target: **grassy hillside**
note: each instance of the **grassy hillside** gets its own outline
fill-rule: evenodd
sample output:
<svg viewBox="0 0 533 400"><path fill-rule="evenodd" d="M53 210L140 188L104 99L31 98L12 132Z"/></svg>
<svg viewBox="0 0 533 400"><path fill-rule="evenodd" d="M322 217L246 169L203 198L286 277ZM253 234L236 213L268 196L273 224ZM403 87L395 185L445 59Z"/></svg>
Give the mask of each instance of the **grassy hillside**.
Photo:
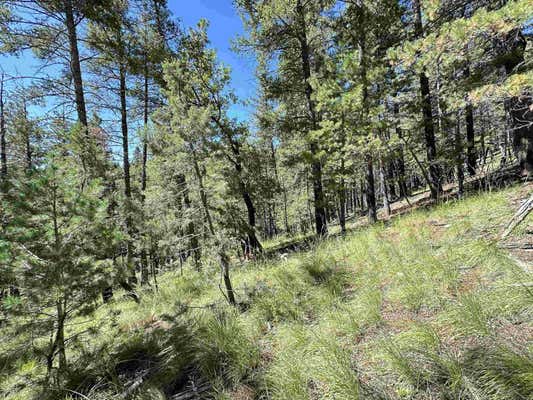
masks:
<svg viewBox="0 0 533 400"><path fill-rule="evenodd" d="M125 299L99 309L95 319L79 321L69 327L70 332L90 332L75 343L69 357L77 360L67 382L61 383L69 390L48 394L49 398L89 398L182 399L205 398L246 400L251 399L528 399L533 391L531 266L523 254L511 254L497 243L497 236L517 207L517 202L533 189L531 184L483 195L398 217L386 224L360 228L344 237L326 240L309 252L292 254L275 260L253 262L233 267L233 279L242 307L238 311L225 304L215 264L198 273L188 269L161 277L157 291L143 293L141 306ZM45 371L38 346L49 338L30 338L23 332L14 332L4 326L0 346L0 398L27 399L38 396L38 383ZM508 240L531 242L532 219L531 215Z"/></svg>

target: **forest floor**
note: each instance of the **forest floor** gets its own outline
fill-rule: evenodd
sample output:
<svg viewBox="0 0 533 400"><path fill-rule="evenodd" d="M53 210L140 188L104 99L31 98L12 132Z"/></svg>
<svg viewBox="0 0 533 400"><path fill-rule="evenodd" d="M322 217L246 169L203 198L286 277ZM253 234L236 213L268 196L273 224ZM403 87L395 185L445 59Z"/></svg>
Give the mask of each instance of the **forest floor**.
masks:
<svg viewBox="0 0 533 400"><path fill-rule="evenodd" d="M474 176L466 176L464 183L465 194L469 195L482 191L491 191L514 185L518 182L523 181L521 176L517 173L519 165L513 164L503 168L490 169L489 166L482 169ZM405 198L398 198L390 202L390 213L386 213L384 207L378 209L378 220L388 222L391 218L409 213L418 209L432 207L436 202L431 198L429 187L425 187ZM266 258L289 252L307 250L317 243L314 233L306 234L298 234L290 236L280 235L273 239L264 241L265 253ZM347 215L346 230L352 232L369 225L366 213ZM439 201L444 202L456 200L458 196L458 185L455 181L444 185ZM337 236L341 234L340 226L337 222L329 226L330 236Z"/></svg>
<svg viewBox="0 0 533 400"><path fill-rule="evenodd" d="M530 399L533 392L533 286L532 273L533 215L524 220L503 243L499 236L522 201L533 193L533 183L519 183L505 189L468 195L464 200L451 200L432 207L422 206L407 214L400 213L385 223L355 228L344 236L334 236L317 244L312 249L233 266L232 277L241 306L238 310L225 304L215 262L197 273L192 268L160 276L158 289L144 289L140 306L123 298L99 309L95 318L77 321L69 326L69 336L87 332L69 348L72 371L62 384L65 396L77 392L90 399L225 399L242 400L265 399L399 399L486 399L493 400ZM45 372L38 346L48 338L31 338L28 333L12 331L6 326L0 334L9 339L0 343L0 396L11 400L39 398L37 384ZM426 194L420 194L420 202L410 198L411 203L423 204ZM52 398L63 398L58 391Z"/></svg>

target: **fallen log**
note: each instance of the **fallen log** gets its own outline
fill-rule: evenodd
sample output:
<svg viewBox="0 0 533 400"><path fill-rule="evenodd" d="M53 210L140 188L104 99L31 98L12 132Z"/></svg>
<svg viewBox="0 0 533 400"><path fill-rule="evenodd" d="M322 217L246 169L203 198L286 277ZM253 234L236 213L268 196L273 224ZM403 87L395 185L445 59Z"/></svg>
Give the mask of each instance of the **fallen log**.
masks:
<svg viewBox="0 0 533 400"><path fill-rule="evenodd" d="M525 201L509 222L508 226L502 234L501 237L502 240L506 238L522 221L526 218L533 208L533 193L526 202Z"/></svg>

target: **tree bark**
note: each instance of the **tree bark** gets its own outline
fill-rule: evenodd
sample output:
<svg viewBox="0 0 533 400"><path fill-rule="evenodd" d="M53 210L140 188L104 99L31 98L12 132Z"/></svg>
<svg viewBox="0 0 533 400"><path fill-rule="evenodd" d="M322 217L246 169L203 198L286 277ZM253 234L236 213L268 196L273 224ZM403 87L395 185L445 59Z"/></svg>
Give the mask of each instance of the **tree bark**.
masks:
<svg viewBox="0 0 533 400"><path fill-rule="evenodd" d="M141 184L142 196L144 201L144 193L146 189L147 181L147 155L148 151L147 134L148 119L149 109L149 97L148 74L148 68L147 61L145 55L144 66L144 103L143 108L144 120L143 118L145 132L144 130L142 145L142 161Z"/></svg>
<svg viewBox="0 0 533 400"><path fill-rule="evenodd" d="M128 237L127 240L127 264L128 282L121 282L121 286L128 291L131 297L138 301L138 297L133 290L133 286L137 283L137 279L135 275L135 271L132 264L133 260L133 243L132 239L134 231L132 217L132 202L129 151L128 123L127 119L126 82L126 70L125 65L121 63L119 67L119 81L121 120L122 141L124 182L125 208L126 216L125 220Z"/></svg>
<svg viewBox="0 0 533 400"><path fill-rule="evenodd" d="M475 133L474 128L473 107L471 103L467 100L468 102L466 108L466 129L467 151L467 169L470 176L475 176L476 172L477 164L477 155L475 149ZM470 70L468 66L465 71L465 76L467 79L470 75Z"/></svg>
<svg viewBox="0 0 533 400"><path fill-rule="evenodd" d="M475 136L474 127L473 112L472 105L468 104L466 108L466 127L467 149L467 166L468 172L470 176L475 176L476 172L477 164L477 155L475 149Z"/></svg>
<svg viewBox="0 0 533 400"><path fill-rule="evenodd" d="M148 65L146 53L144 55L144 67L143 74L144 82L143 111L144 133L142 140L142 155L141 178L141 201L144 207L145 199L145 193L147 185L147 170L146 172L148 147L147 138L148 115L149 111L149 97L148 74ZM147 252L143 245L140 256L141 268L141 284L149 284L149 269Z"/></svg>
<svg viewBox="0 0 533 400"><path fill-rule="evenodd" d="M477 155L475 149L475 133L474 128L473 107L471 103L467 100L466 113L465 117L466 121L466 130L467 152L467 169L470 176L474 176L476 174L477 162ZM467 66L465 70L465 77L467 80L470 75L470 68Z"/></svg>
<svg viewBox="0 0 533 400"><path fill-rule="evenodd" d="M398 174L398 178L399 192L401 198L407 198L410 194L406 181L405 168L405 164L404 147L403 143L400 143L398 149L398 156L396 161ZM395 130L400 142L403 138L403 134L401 129L399 125L399 108L398 104L394 104L394 113L397 119L396 124Z"/></svg>
<svg viewBox="0 0 533 400"><path fill-rule="evenodd" d="M382 190L383 204L385 212L386 217L389 217L391 213L388 188L387 186L385 168L384 163L382 157L380 157L379 162L379 166L380 170L379 170L381 189Z"/></svg>
<svg viewBox="0 0 533 400"><path fill-rule="evenodd" d="M55 339L59 362L59 369L60 373L64 373L67 368L67 362L65 346L64 326L66 315L66 311L62 301L57 301L57 322L56 339Z"/></svg>
<svg viewBox="0 0 533 400"><path fill-rule="evenodd" d="M310 50L307 35L307 28L304 9L301 0L297 0L296 10L299 20L301 32L300 41L300 52L302 68L302 76L305 87L305 96L307 104L307 109L311 130L317 130L318 123L315 104L312 98L313 89L310 82L311 72ZM311 175L313 183L313 190L315 214L315 218L316 235L323 236L327 235L327 219L325 205L325 199L322 182L322 166L320 160L317 159L319 151L319 146L315 139L311 139L309 145L310 152L312 157L311 170Z"/></svg>
<svg viewBox="0 0 533 400"><path fill-rule="evenodd" d="M287 198L287 194L285 184L280 180L277 166L276 155L274 144L272 138L270 141L272 159L276 180L280 186L282 191L283 201L283 209L284 209L283 213L285 229L285 233L289 234L290 232L288 221Z"/></svg>
<svg viewBox="0 0 533 400"><path fill-rule="evenodd" d="M376 205L375 188L374 173L373 160L371 155L367 155L366 164L367 162L366 177L366 201L368 209L368 219L371 224L377 222L377 214Z"/></svg>
<svg viewBox="0 0 533 400"><path fill-rule="evenodd" d="M194 147L190 142L189 147L193 159L194 169L200 190L200 196L202 205L206 218L208 227L211 234L215 241L218 248L218 253L219 261L227 296L228 302L234 306L237 304L231 282L229 268L229 260L227 255L224 251L221 244L218 241L209 209L208 204L207 196L203 182L203 177L200 170Z"/></svg>
<svg viewBox="0 0 533 400"><path fill-rule="evenodd" d="M192 256L194 261L195 266L197 270L200 268L200 263L201 253L198 238L195 227L194 221L188 216L189 221L186 228L186 233L189 238L189 247L188 256ZM179 173L178 178L178 184L183 194L183 200L186 212L191 210L191 201L189 196L189 192L185 175Z"/></svg>
<svg viewBox="0 0 533 400"><path fill-rule="evenodd" d="M246 207L248 220L246 244L247 249L245 250L246 255L250 255L256 252L262 253L263 248L256 235L255 229L256 221L256 210L247 186L243 178L243 171L242 158L239 145L232 137L228 135L228 139L235 159L233 160L235 169L237 174L238 182L242 197Z"/></svg>
<svg viewBox="0 0 533 400"><path fill-rule="evenodd" d="M419 76L422 105L423 122L427 159L429 166L429 170L431 198L437 200L442 190L440 169L437 164L437 156L435 132L432 114L431 95L429 80L424 69ZM413 0L413 5L415 16L415 32L418 37L423 37L422 15L419 0Z"/></svg>
<svg viewBox="0 0 533 400"><path fill-rule="evenodd" d="M5 123L4 104L4 73L2 73L0 77L0 182L3 188L5 182L6 182L8 170L7 163L7 156L6 133Z"/></svg>
<svg viewBox="0 0 533 400"><path fill-rule="evenodd" d="M456 121L454 142L455 140L455 152L456 166L456 170L458 185L458 198L462 198L464 194L464 171L463 146L460 128L460 113L458 113Z"/></svg>
<svg viewBox="0 0 533 400"><path fill-rule="evenodd" d="M341 178L339 193L339 223L341 228L341 232L342 234L346 233L346 190L344 177ZM343 166L344 165L344 161L342 161Z"/></svg>
<svg viewBox="0 0 533 400"><path fill-rule="evenodd" d="M522 173L529 176L533 175L533 97L525 94L508 100L513 132L513 146L518 157Z"/></svg>
<svg viewBox="0 0 533 400"><path fill-rule="evenodd" d="M76 107L79 121L83 127L87 128L88 124L86 110L80 61L78 46L78 41L76 29L76 23L74 19L74 12L72 0L64 0L65 19L69 41L70 53L70 67L74 83Z"/></svg>

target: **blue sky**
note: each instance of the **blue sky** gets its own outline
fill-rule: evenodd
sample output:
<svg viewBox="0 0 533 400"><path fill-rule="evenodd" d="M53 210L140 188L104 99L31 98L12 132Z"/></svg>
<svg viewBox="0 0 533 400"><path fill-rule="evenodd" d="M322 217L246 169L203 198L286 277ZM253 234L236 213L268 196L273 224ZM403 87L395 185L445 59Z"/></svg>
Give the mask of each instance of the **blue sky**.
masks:
<svg viewBox="0 0 533 400"><path fill-rule="evenodd" d="M232 40L244 32L240 18L233 5L231 0L168 0L168 4L175 17L179 19L184 27L192 27L202 18L209 20L210 24L208 32L212 47L216 49L220 60L232 68L232 86L241 101L254 97L256 89L256 82L254 76L255 63L250 57L235 53L230 49ZM36 70L38 63L33 58L29 52L19 58L0 56L0 65L9 75L32 75ZM232 117L242 120L247 120L252 108L236 104L230 111Z"/></svg>
<svg viewBox="0 0 533 400"><path fill-rule="evenodd" d="M233 53L230 48L232 40L244 32L239 15L230 0L191 0L187 1L181 0L168 0L169 7L176 17L180 18L186 27L195 26L199 19L204 18L210 20L209 35L212 45L217 51L220 60L232 68L232 85L236 93L241 100L252 98L256 91L256 83L254 75L255 65L251 57ZM245 120L250 111L250 107L236 106L231 109L232 117Z"/></svg>

